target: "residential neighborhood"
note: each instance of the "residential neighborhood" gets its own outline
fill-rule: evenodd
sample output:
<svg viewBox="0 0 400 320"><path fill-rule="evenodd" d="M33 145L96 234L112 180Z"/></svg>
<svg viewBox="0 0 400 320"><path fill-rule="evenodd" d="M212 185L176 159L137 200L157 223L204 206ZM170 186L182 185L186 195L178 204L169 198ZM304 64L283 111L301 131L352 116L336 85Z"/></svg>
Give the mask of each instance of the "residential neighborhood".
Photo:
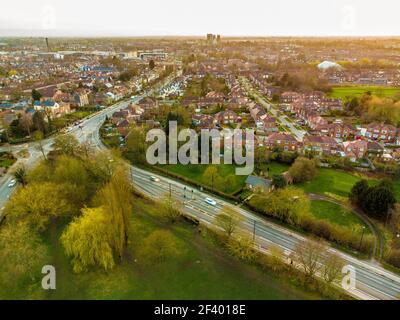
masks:
<svg viewBox="0 0 400 320"><path fill-rule="evenodd" d="M293 304L297 300L339 300L331 316L349 306L362 316L357 307L367 311L373 300L400 300L400 38L397 34L399 6L390 0L345 3L338 0L322 3L318 0L269 2L261 1L121 1L38 1L5 1L0 12L0 308L11 300L12 314L37 307L35 300L46 300L38 306L51 315L76 313L76 300L113 300L117 308L106 308L115 317L125 306L136 319L259 319L270 307L290 318L308 313L320 318L327 313L313 311L316 304ZM104 302L89 308L92 317L98 312L106 315ZM55 301L69 300L58 305L55 313L47 308ZM32 301L28 308L17 308L25 301ZM372 300L361 305L353 300ZM266 301L284 300L279 304Z"/></svg>

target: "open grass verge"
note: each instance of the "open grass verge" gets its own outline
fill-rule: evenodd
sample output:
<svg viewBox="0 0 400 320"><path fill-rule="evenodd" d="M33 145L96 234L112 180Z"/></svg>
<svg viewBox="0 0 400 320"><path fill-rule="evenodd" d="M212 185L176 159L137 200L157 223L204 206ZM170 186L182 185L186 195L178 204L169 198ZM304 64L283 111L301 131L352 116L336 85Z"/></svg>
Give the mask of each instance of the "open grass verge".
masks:
<svg viewBox="0 0 400 320"><path fill-rule="evenodd" d="M331 202L320 200L312 200L311 203L311 212L316 219L320 219L325 220L331 223L346 227L352 228L356 228L361 229L364 225L366 228L366 232L369 233L371 232L368 227L359 217L349 210L337 204Z"/></svg>

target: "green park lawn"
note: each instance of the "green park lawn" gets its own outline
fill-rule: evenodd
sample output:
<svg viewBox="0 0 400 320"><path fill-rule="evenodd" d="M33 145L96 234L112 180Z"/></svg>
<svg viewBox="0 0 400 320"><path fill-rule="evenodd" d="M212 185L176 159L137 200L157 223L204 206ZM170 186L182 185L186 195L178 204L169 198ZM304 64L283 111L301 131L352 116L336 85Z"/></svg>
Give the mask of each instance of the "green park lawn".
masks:
<svg viewBox="0 0 400 320"><path fill-rule="evenodd" d="M312 193L319 194L327 196L337 196L340 198L344 197L347 198L354 184L364 178L368 180L371 185L377 184L379 180L373 179L369 179L360 175L353 174L339 170L323 168L319 168L317 173L315 177L312 181L301 184L295 185L301 188L307 193ZM400 179L395 181L394 182L394 188L397 199L400 200Z"/></svg>
<svg viewBox="0 0 400 320"><path fill-rule="evenodd" d="M265 173L265 175L268 171L270 177L271 177L275 174L281 174L285 172L289 169L290 166L285 164L283 164L276 162L272 161L272 162L266 164L262 164L259 169Z"/></svg>
<svg viewBox="0 0 400 320"><path fill-rule="evenodd" d="M4 292L0 291L0 299L137 299L141 300L152 299L283 299L321 299L319 295L304 290L295 284L293 280L275 275L263 270L257 266L248 264L238 260L219 247L207 232L199 233L197 229L188 223L184 222L166 226L160 223L159 215L152 203L136 198L132 219L133 233L131 237L132 247L131 252L125 260L112 270L108 272L95 269L87 273L77 274L73 273L69 260L65 255L62 248L57 240L62 229L61 225L55 238L47 235L46 242L49 247L51 258L49 264L54 265L57 271L57 289L52 291L45 291L40 288L40 283L24 288L23 284L17 282L15 287L23 288L16 293ZM162 228L168 228L174 236L180 252L179 256L159 264L151 264L143 261L134 253L141 247L143 239L153 231Z"/></svg>
<svg viewBox="0 0 400 320"><path fill-rule="evenodd" d="M167 171L192 180L197 183L204 184L212 187L212 181L208 181L203 178L204 173L209 165L186 165L179 164L175 165L165 165L161 167ZM236 166L230 165L221 164L219 165L213 165L217 168L219 176L225 178L228 176L234 176L234 183L230 185L223 184L220 186L215 186L219 191L231 194L238 192L245 185L245 181L248 176L240 176L235 174L235 170Z"/></svg>
<svg viewBox="0 0 400 320"><path fill-rule="evenodd" d="M302 188L305 192L325 195L327 196L331 194L336 195L342 197L347 197L351 189L355 183L361 179L361 178L357 176L343 171L337 170L332 169L320 168L317 173L313 180L302 184L296 185Z"/></svg>
<svg viewBox="0 0 400 320"><path fill-rule="evenodd" d="M312 200L311 203L311 213L318 219L322 219L333 224L335 224L346 227L353 228L357 226L361 227L366 226L362 220L358 216L347 209L341 206L331 202L318 200Z"/></svg>
<svg viewBox="0 0 400 320"><path fill-rule="evenodd" d="M333 87L330 96L333 98L337 98L344 99L347 97L359 97L366 92L370 91L373 94L378 96L387 97L394 96L395 94L400 93L400 88L393 87L371 86L340 86L338 87Z"/></svg>

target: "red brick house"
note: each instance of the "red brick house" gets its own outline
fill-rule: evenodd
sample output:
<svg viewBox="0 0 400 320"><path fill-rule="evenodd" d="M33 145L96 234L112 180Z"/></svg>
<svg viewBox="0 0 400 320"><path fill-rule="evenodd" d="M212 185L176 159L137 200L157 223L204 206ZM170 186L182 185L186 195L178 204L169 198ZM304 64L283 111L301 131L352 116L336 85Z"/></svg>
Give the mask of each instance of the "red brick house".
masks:
<svg viewBox="0 0 400 320"><path fill-rule="evenodd" d="M287 133L283 133L277 132L279 133L274 133L267 137L264 141L264 146L271 150L278 148L283 150L286 151L298 151L301 146L301 143L297 141L293 135Z"/></svg>
<svg viewBox="0 0 400 320"><path fill-rule="evenodd" d="M364 157L367 153L368 149L368 142L364 140L356 140L352 141L348 141L343 143L346 156L353 158L351 157L355 156L358 160Z"/></svg>
<svg viewBox="0 0 400 320"><path fill-rule="evenodd" d="M344 140L349 138L355 136L356 132L356 130L352 125L343 123L335 123L337 122L329 124L322 125L318 125L314 130L318 135L321 135Z"/></svg>
<svg viewBox="0 0 400 320"><path fill-rule="evenodd" d="M234 111L230 110L225 110L227 111L222 111L215 114L214 119L215 122L221 125L226 124L232 124L237 123L238 119L238 117L236 113Z"/></svg>
<svg viewBox="0 0 400 320"><path fill-rule="evenodd" d="M314 114L309 116L308 115L307 122L308 126L312 129L314 129L318 127L319 126L327 125L328 123L328 121L322 117L318 115Z"/></svg>
<svg viewBox="0 0 400 320"><path fill-rule="evenodd" d="M285 92L281 94L280 101L283 103L292 103L299 98L300 98L300 94L296 92Z"/></svg>
<svg viewBox="0 0 400 320"><path fill-rule="evenodd" d="M316 136L309 135L305 136L303 141L304 147L304 152L312 152L317 154L320 155L324 154L329 155L335 155L341 149L340 146L334 138L327 136Z"/></svg>
<svg viewBox="0 0 400 320"><path fill-rule="evenodd" d="M365 129L366 129L365 136L370 139L373 140L381 141L386 143L390 143L395 141L397 133L397 129L395 126L387 124L381 123L372 123L367 125Z"/></svg>

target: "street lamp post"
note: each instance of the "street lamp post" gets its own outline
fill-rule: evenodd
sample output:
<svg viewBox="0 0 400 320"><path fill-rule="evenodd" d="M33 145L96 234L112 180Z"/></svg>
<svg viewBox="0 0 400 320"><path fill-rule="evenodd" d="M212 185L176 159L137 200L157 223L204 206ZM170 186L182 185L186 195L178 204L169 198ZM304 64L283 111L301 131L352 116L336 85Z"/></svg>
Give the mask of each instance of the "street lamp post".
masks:
<svg viewBox="0 0 400 320"><path fill-rule="evenodd" d="M253 222L253 242L255 242L256 229L256 225L257 221L255 219Z"/></svg>
<svg viewBox="0 0 400 320"><path fill-rule="evenodd" d="M363 226L362 229L362 233L361 237L358 251L360 251L361 247L364 234L365 230L365 226Z"/></svg>

